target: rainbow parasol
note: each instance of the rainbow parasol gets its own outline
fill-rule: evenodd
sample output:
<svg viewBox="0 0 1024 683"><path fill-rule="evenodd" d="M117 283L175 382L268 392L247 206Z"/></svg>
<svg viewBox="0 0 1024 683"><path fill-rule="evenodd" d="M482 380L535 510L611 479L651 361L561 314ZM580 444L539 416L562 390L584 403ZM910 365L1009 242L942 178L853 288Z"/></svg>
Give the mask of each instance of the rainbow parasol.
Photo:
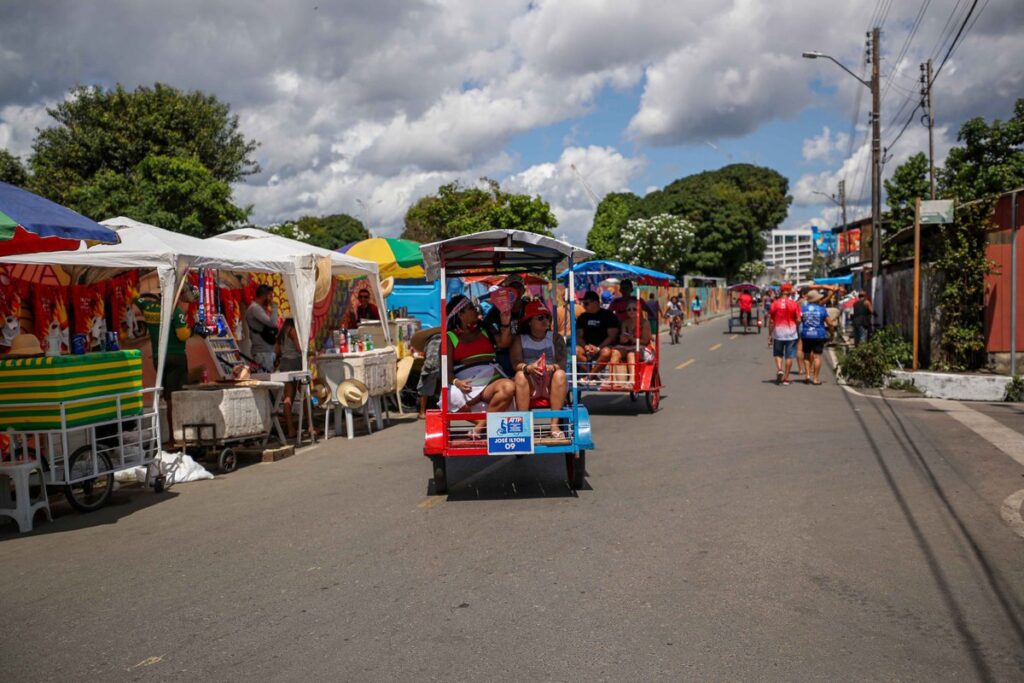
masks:
<svg viewBox="0 0 1024 683"><path fill-rule="evenodd" d="M394 238L369 238L346 245L337 251L356 257L376 262L379 266L379 274L382 279L387 277L404 278L422 278L426 276L422 267L423 260L419 243L413 241Z"/></svg>
<svg viewBox="0 0 1024 683"><path fill-rule="evenodd" d="M4 255L71 250L78 249L82 240L94 242L115 244L119 242L117 233L69 209L37 195L0 181L0 255Z"/></svg>

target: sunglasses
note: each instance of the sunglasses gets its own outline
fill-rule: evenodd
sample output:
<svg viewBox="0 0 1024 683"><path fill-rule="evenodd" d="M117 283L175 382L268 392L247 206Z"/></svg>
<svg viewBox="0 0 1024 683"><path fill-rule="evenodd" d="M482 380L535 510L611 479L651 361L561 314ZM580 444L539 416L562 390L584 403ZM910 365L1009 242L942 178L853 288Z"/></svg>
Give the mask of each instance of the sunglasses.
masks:
<svg viewBox="0 0 1024 683"><path fill-rule="evenodd" d="M550 315L544 314L539 314L535 316L534 315L533 319L542 320L546 321L551 319Z"/></svg>
<svg viewBox="0 0 1024 683"><path fill-rule="evenodd" d="M361 300L369 300L370 298L370 296L368 294L364 295L362 294L357 297Z"/></svg>

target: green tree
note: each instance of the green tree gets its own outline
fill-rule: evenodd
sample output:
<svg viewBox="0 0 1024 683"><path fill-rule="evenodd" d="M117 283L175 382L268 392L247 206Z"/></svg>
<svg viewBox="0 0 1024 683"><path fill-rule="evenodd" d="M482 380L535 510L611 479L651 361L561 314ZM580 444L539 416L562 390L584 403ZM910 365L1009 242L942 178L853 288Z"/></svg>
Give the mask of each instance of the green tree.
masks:
<svg viewBox="0 0 1024 683"><path fill-rule="evenodd" d="M591 229L588 233L586 243L587 248L594 252L601 259L614 259L618 253L622 231L625 227L630 218L634 217L640 204L640 198L631 193L610 193L601 200L597 207Z"/></svg>
<svg viewBox="0 0 1024 683"><path fill-rule="evenodd" d="M641 200L640 213L648 216L667 213L687 218L695 227L694 246L684 267L711 275L733 278L742 264L762 257L765 245L760 232L776 228L786 217L792 198L788 194L788 179L772 169L746 164L733 164L720 169L690 176L674 181L662 190L650 193Z"/></svg>
<svg viewBox="0 0 1024 683"><path fill-rule="evenodd" d="M690 223L681 217L668 214L662 214L649 218L641 218L630 220L622 231L620 244L616 256L617 260L675 275L680 275L694 238L694 228Z"/></svg>
<svg viewBox="0 0 1024 683"><path fill-rule="evenodd" d="M984 303L985 277L993 268L985 254L987 230L997 196L1024 184L1024 99L1018 99L1011 120L987 123L981 118L969 119L960 129L957 140L963 144L950 150L945 166L938 174L942 195L956 201L954 222L941 226L942 238L939 242L939 252L934 264L945 276L938 298L942 317L941 341L942 358L940 365L955 369L980 367L984 362Z"/></svg>
<svg viewBox="0 0 1024 683"><path fill-rule="evenodd" d="M230 184L260 170L252 155L258 144L245 138L238 130L238 120L227 104L198 91L185 92L159 83L127 92L121 85L109 90L98 87L77 87L66 100L48 111L58 125L40 131L33 145L31 189L51 199L97 219L122 214L199 236L213 235L247 216L250 210L232 204Z"/></svg>
<svg viewBox="0 0 1024 683"><path fill-rule="evenodd" d="M928 175L929 166L927 155L918 152L896 168L891 178L884 181L889 210L883 219L887 224L887 234L892 235L902 230L912 228L914 223L915 203L917 198L926 199L930 197L930 185ZM886 248L885 259L893 260L912 256L912 244L906 243L897 246Z"/></svg>
<svg viewBox="0 0 1024 683"><path fill-rule="evenodd" d="M19 158L10 153L8 150L0 148L0 182L3 182L20 187L26 187L29 177L27 171Z"/></svg>
<svg viewBox="0 0 1024 683"><path fill-rule="evenodd" d="M487 187L464 187L456 182L442 185L436 194L419 199L407 212L402 238L422 242L429 242L494 229L518 229L551 236L557 221L548 203L539 197L504 192L496 181L483 179Z"/></svg>
<svg viewBox="0 0 1024 683"><path fill-rule="evenodd" d="M324 217L305 216L295 221L290 221L268 228L271 232L287 237L300 240L312 245L331 250L336 250L352 242L368 238L369 234L365 227L358 219L346 214L333 214Z"/></svg>
<svg viewBox="0 0 1024 683"><path fill-rule="evenodd" d="M815 251L812 258L805 278L812 279L824 277L826 273L826 261L824 256L820 252Z"/></svg>

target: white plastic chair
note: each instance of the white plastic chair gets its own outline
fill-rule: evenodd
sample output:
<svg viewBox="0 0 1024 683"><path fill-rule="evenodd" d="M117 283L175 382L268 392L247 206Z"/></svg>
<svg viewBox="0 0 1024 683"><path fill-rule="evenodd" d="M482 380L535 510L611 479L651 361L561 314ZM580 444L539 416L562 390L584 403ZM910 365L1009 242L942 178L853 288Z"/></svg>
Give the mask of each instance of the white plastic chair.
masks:
<svg viewBox="0 0 1024 683"><path fill-rule="evenodd" d="M0 514L10 517L17 522L21 533L25 533L32 530L35 513L44 509L48 520L53 521L47 498L44 472L41 460L31 460L4 462L0 463ZM31 477L35 472L38 476L39 492L36 498L31 498ZM11 497L11 483L14 483L14 498Z"/></svg>

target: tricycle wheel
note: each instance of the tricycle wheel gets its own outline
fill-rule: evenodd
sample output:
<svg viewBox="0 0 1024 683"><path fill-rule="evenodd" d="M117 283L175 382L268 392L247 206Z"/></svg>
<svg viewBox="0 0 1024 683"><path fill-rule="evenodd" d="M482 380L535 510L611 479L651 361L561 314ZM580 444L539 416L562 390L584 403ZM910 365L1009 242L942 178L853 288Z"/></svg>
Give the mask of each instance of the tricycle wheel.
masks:
<svg viewBox="0 0 1024 683"><path fill-rule="evenodd" d="M113 491L114 479L112 464L107 454L103 452L93 454L92 446L87 444L75 450L69 458L68 471L72 480L85 476L94 471L99 472L99 476L69 484L64 487L65 496L72 507L83 513L97 510L107 503Z"/></svg>
<svg viewBox="0 0 1024 683"><path fill-rule="evenodd" d="M218 458L218 469L223 473L229 473L233 471L237 468L237 456L231 448L224 448L221 452Z"/></svg>
<svg viewBox="0 0 1024 683"><path fill-rule="evenodd" d="M444 456L430 456L433 471L434 487L435 494L440 495L447 494L448 488L446 466L446 460Z"/></svg>
<svg viewBox="0 0 1024 683"><path fill-rule="evenodd" d="M154 479L153 489L154 487L154 493L162 493L165 489L165 479L163 475L157 475Z"/></svg>
<svg viewBox="0 0 1024 683"><path fill-rule="evenodd" d="M629 394L631 402L636 402L638 399L636 392L632 391L631 390Z"/></svg>
<svg viewBox="0 0 1024 683"><path fill-rule="evenodd" d="M658 411L660 404L660 389L653 389L646 394L646 401L649 412L653 414Z"/></svg>
<svg viewBox="0 0 1024 683"><path fill-rule="evenodd" d="M571 453L565 453L568 482L572 490L579 490L583 487L586 468L585 451L580 451L578 455Z"/></svg>

